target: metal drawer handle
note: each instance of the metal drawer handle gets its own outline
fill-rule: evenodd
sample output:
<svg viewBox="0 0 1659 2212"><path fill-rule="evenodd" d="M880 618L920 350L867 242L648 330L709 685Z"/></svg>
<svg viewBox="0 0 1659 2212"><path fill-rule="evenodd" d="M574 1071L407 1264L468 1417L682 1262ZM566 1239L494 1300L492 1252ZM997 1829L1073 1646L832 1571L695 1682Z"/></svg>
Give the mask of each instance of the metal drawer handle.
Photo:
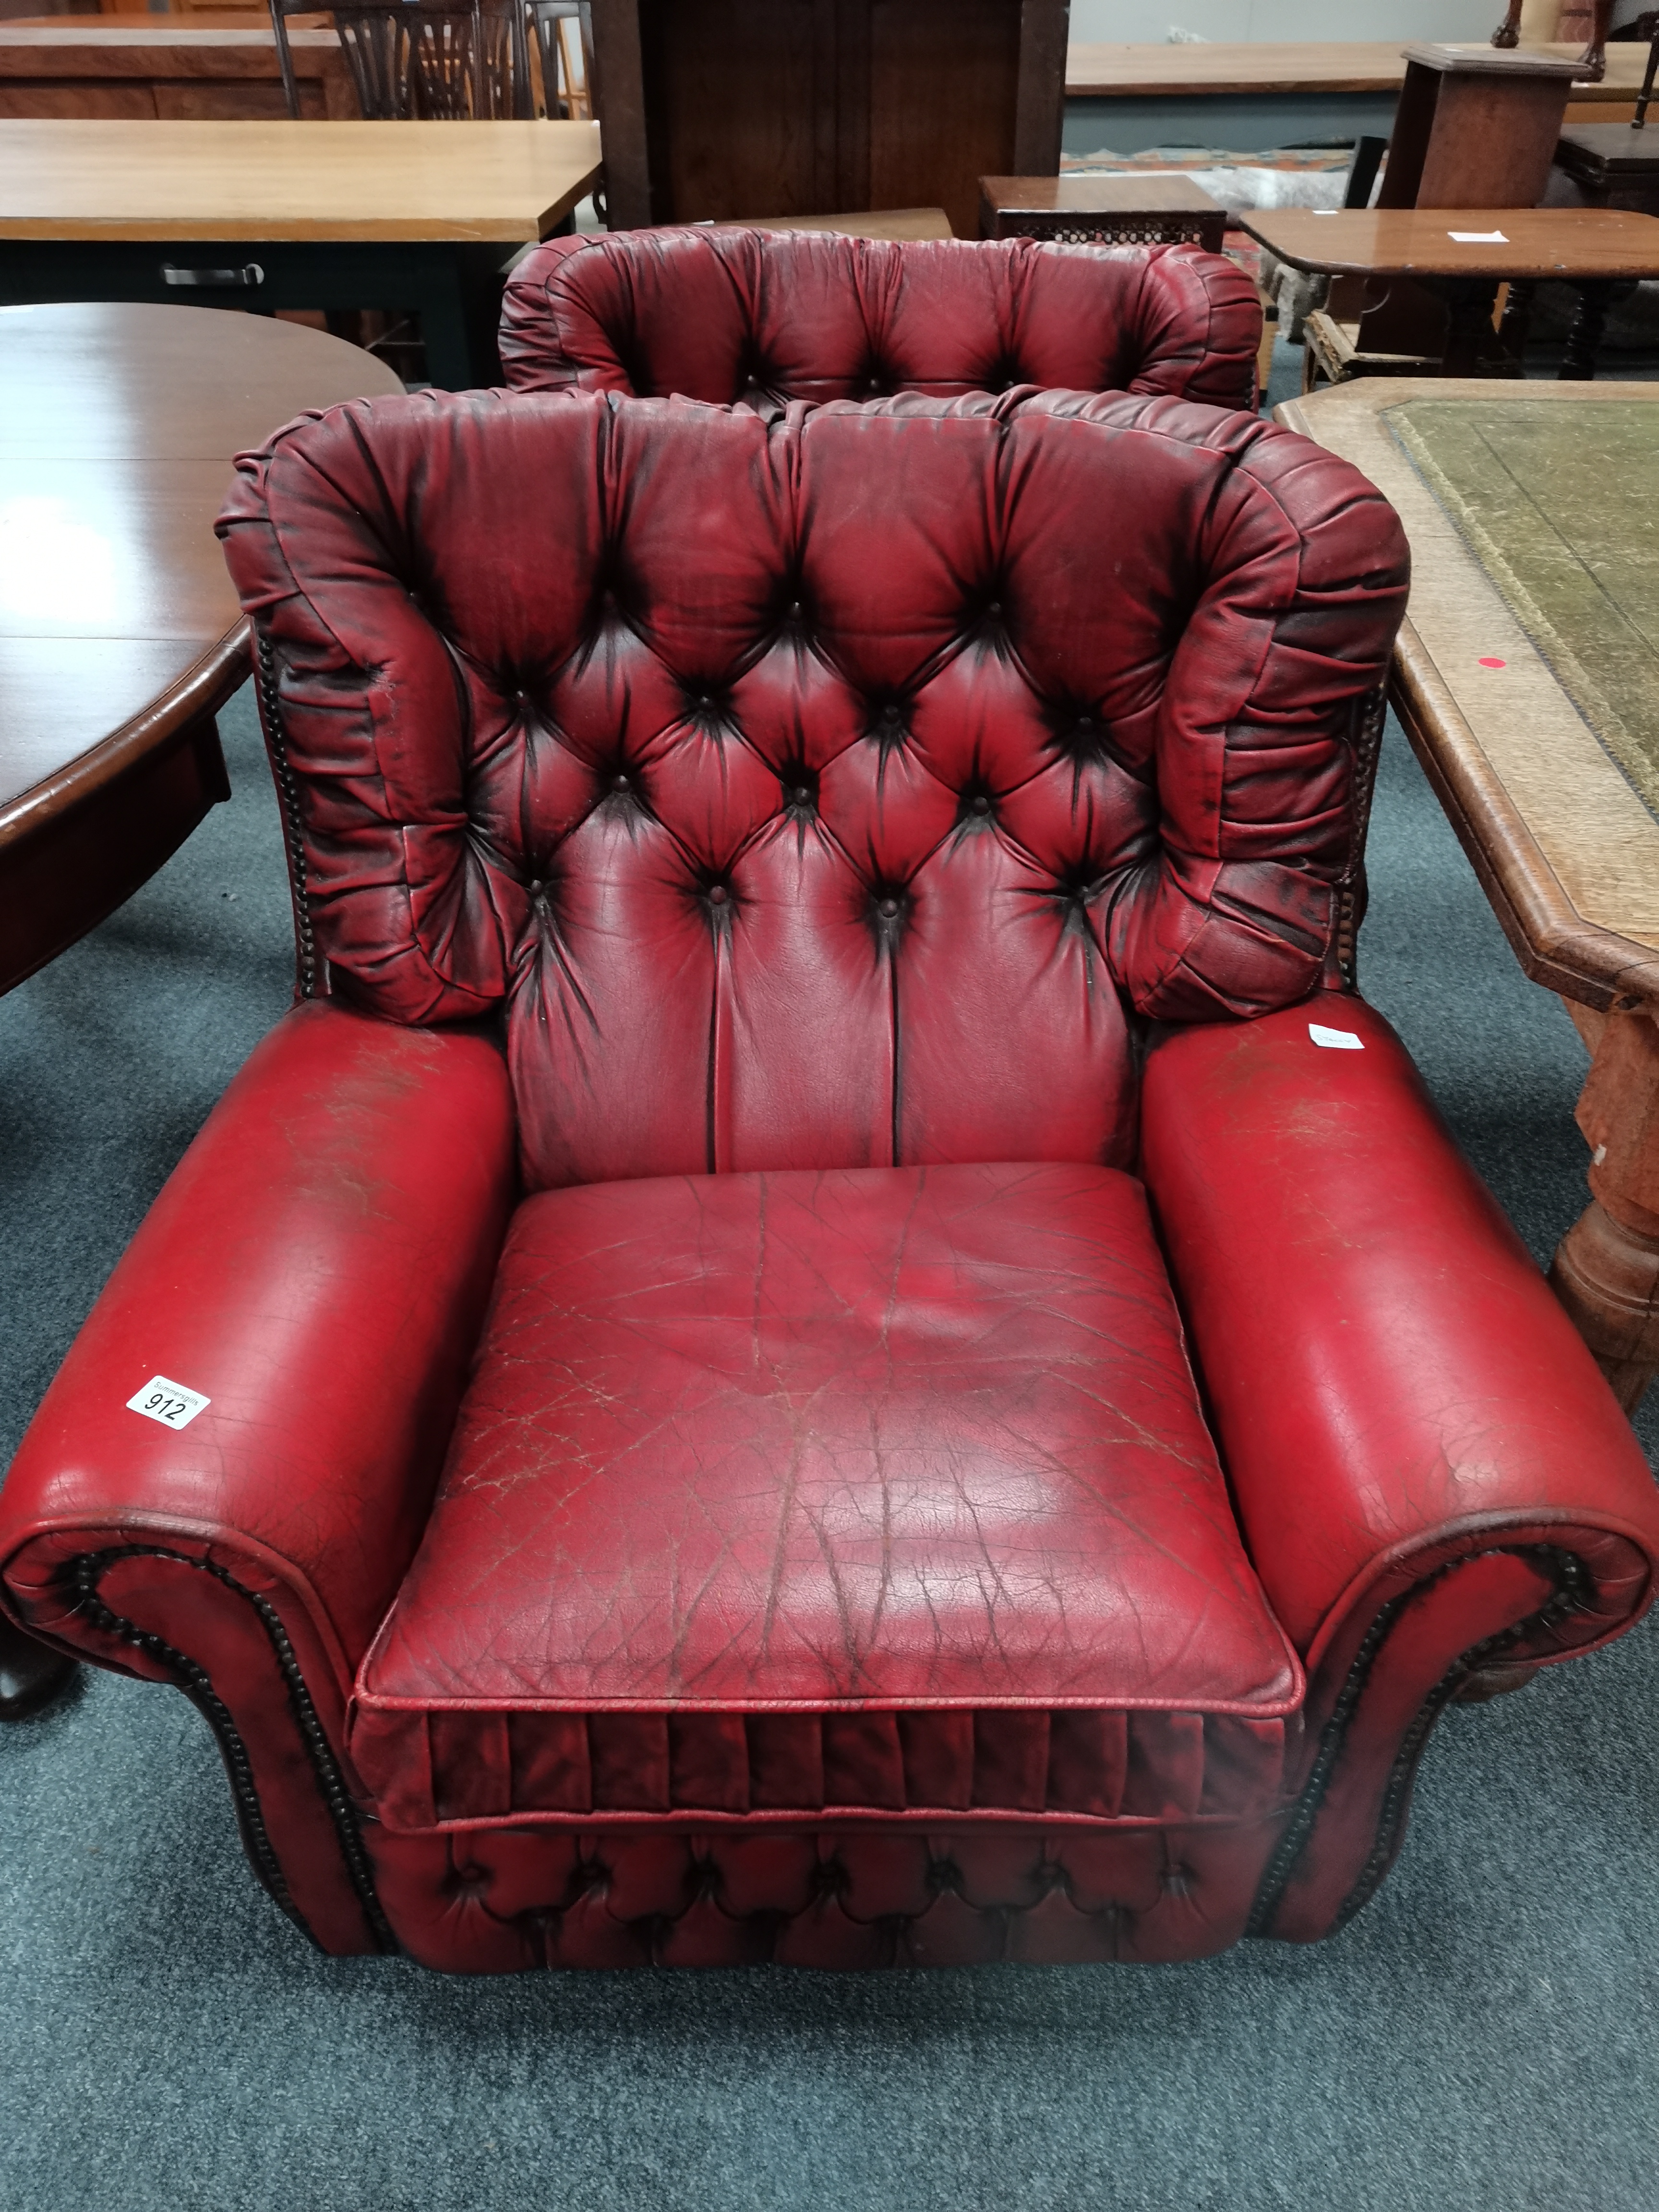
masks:
<svg viewBox="0 0 1659 2212"><path fill-rule="evenodd" d="M163 264L161 271L164 282L170 286L193 287L255 287L263 284L264 273L260 264L251 263L240 268L191 268Z"/></svg>

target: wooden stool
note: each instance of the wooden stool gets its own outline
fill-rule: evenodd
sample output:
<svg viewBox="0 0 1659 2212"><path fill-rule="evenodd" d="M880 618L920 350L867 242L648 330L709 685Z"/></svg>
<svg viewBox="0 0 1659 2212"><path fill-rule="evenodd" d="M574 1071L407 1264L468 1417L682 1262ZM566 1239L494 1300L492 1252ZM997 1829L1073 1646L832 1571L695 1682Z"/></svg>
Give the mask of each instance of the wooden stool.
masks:
<svg viewBox="0 0 1659 2212"><path fill-rule="evenodd" d="M1145 176L1068 175L1020 177L987 176L980 179L980 235L985 239L1030 237L1068 244L1195 243L1216 253L1221 250L1228 211L1183 174L1152 173Z"/></svg>

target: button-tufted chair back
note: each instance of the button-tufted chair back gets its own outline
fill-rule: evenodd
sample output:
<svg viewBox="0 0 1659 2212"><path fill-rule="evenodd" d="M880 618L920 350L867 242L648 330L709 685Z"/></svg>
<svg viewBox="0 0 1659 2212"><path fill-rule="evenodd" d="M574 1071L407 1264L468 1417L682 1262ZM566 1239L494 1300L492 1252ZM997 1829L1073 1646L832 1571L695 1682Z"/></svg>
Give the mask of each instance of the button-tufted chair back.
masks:
<svg viewBox="0 0 1659 2212"><path fill-rule="evenodd" d="M863 400L909 391L944 398L1022 386L1169 395L1254 410L1261 313L1254 286L1231 262L1189 246L1113 249L1014 240L991 242L864 240L825 234L687 228L550 241L529 253L508 282L499 339L507 380L516 390L594 389L643 397L671 394L775 412L789 401Z"/></svg>
<svg viewBox="0 0 1659 2212"><path fill-rule="evenodd" d="M690 1171L997 1160L1127 1162L1135 1142L1127 1008L1180 1020L1256 1013L1337 980L1334 936L1358 860L1358 708L1380 680L1403 601L1407 554L1392 511L1354 470L1297 437L1245 416L1167 400L1048 395L792 410L786 421L680 403L434 394L335 409L246 459L222 528L232 571L260 629L269 731L295 816L300 902L334 989L407 1024L504 1017L530 1187Z"/></svg>

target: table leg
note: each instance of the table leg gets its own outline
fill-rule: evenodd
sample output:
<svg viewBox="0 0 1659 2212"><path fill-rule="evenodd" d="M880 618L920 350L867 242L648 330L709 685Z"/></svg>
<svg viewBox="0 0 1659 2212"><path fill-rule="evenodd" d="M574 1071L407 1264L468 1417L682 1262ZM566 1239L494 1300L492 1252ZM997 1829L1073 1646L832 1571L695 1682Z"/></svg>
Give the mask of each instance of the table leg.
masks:
<svg viewBox="0 0 1659 2212"><path fill-rule="evenodd" d="M1595 1055L1575 1115L1591 1149L1591 1204L1562 1240L1551 1270L1551 1282L1628 1413L1635 1411L1659 1366L1659 1027L1644 1013L1620 1013L1601 1018L1569 1007Z"/></svg>
<svg viewBox="0 0 1659 2212"><path fill-rule="evenodd" d="M1518 366L1523 360L1536 290L1536 282L1530 280L1510 280L1499 330L1500 343Z"/></svg>
<svg viewBox="0 0 1659 2212"><path fill-rule="evenodd" d="M1613 288L1610 281L1577 283L1577 307L1569 334L1558 380L1594 380L1596 358L1604 330Z"/></svg>
<svg viewBox="0 0 1659 2212"><path fill-rule="evenodd" d="M1492 320L1498 285L1495 279L1454 278L1447 285L1449 322L1443 364L1443 374L1455 376L1479 375L1483 367L1482 355L1490 352L1492 332Z"/></svg>

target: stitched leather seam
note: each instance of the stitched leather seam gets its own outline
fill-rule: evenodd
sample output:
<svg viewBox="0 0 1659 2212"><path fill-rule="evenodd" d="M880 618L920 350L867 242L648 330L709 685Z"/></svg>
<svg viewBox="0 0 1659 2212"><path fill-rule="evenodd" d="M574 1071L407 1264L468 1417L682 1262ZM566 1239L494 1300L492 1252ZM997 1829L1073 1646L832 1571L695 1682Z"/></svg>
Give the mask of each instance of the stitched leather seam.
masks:
<svg viewBox="0 0 1659 2212"><path fill-rule="evenodd" d="M318 1940L294 1902L264 1820L246 1747L229 1709L219 1696L206 1669L155 1633L113 1612L97 1595L97 1584L110 1567L122 1559L142 1557L162 1559L208 1573L250 1603L270 1641L311 1766L334 1829L349 1881L380 1950L392 1953L399 1948L380 1905L357 1820L285 1628L274 1606L214 1562L159 1546L125 1546L76 1558L69 1571L80 1610L93 1626L141 1650L164 1666L211 1726L224 1759L248 1856L278 1907L315 1943Z"/></svg>
<svg viewBox="0 0 1659 2212"><path fill-rule="evenodd" d="M1376 1840L1356 1882L1340 1907L1328 1933L1334 1933L1358 1911L1378 1886L1396 1844L1416 1765L1429 1731L1462 1678L1490 1658L1580 1607L1589 1578L1583 1563L1572 1554L1546 1546L1497 1546L1451 1560L1380 1608L1363 1638L1322 1735L1318 1753L1289 1826L1266 1871L1245 1930L1246 1936L1265 1936L1314 1827L1374 1665L1394 1628L1405 1612L1447 1577L1479 1559L1507 1557L1548 1562L1557 1582L1556 1594L1539 1612L1472 1646L1456 1659L1429 1695L1402 1738L1384 1795Z"/></svg>
<svg viewBox="0 0 1659 2212"><path fill-rule="evenodd" d="M296 998L306 1001L317 996L316 952L308 907L306 854L300 820L296 785L288 755L281 715L274 650L269 633L262 625L255 628L258 693L267 741L283 821L296 939Z"/></svg>
<svg viewBox="0 0 1659 2212"><path fill-rule="evenodd" d="M1340 970L1346 989L1358 989L1357 940L1365 907L1364 848L1385 722L1387 689L1380 685L1354 702L1354 728L1349 742L1353 758L1350 859L1337 884L1336 951Z"/></svg>

